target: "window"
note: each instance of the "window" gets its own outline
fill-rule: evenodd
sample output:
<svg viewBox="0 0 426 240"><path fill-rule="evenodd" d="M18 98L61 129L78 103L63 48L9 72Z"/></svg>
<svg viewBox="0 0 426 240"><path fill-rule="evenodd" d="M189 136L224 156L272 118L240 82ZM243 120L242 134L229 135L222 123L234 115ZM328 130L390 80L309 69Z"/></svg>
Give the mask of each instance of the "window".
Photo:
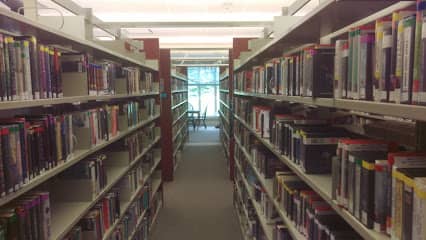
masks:
<svg viewBox="0 0 426 240"><path fill-rule="evenodd" d="M219 67L188 67L188 81L189 99L190 107L192 106L194 110L200 110L202 114L206 108L207 110L207 116L210 117L214 116L218 116L219 98Z"/></svg>

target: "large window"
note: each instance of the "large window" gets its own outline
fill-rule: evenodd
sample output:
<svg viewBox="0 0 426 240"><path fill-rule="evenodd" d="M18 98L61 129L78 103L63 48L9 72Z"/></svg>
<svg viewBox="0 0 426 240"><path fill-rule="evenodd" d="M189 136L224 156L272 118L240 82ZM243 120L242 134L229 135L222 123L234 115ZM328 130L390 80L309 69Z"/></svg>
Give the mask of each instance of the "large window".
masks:
<svg viewBox="0 0 426 240"><path fill-rule="evenodd" d="M207 116L218 116L219 98L219 67L188 67L188 84L190 109L192 105L194 110L200 110L202 114L207 108Z"/></svg>

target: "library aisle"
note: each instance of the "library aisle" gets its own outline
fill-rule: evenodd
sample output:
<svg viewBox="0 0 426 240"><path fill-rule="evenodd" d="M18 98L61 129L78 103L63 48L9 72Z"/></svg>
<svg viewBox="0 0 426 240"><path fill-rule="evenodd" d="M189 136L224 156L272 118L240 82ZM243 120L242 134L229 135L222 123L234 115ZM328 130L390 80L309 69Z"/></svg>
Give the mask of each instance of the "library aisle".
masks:
<svg viewBox="0 0 426 240"><path fill-rule="evenodd" d="M242 239L238 222L237 216L233 207L232 200L233 192L232 183L228 178L223 152L219 142L219 130L211 127L206 130L202 127L197 132L190 128L189 142L185 146L182 156L182 160L177 168L174 181L169 183L165 184L164 195L164 207L160 213L159 219L157 224L154 228L152 238L154 240L196 240L200 239L207 240L237 240Z"/></svg>

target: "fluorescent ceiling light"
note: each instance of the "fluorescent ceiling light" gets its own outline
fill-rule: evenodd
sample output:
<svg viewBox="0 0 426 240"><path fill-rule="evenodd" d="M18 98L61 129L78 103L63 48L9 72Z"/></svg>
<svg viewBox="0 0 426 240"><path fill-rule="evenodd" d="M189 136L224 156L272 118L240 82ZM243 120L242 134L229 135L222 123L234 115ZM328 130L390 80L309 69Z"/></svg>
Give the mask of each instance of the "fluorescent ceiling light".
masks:
<svg viewBox="0 0 426 240"><path fill-rule="evenodd" d="M86 8L92 8L95 15L104 21L136 22L139 21L157 22L184 21L272 21L274 16L281 15L281 8L291 5L295 0L200 0L162 0L152 1L130 0L73 0L79 5Z"/></svg>
<svg viewBox="0 0 426 240"><path fill-rule="evenodd" d="M111 41L115 40L113 37L109 36L97 36L96 39L103 41Z"/></svg>
<svg viewBox="0 0 426 240"><path fill-rule="evenodd" d="M319 4L319 0L312 0L308 3L294 14L294 16L304 16L306 15L315 9Z"/></svg>
<svg viewBox="0 0 426 240"><path fill-rule="evenodd" d="M190 12L172 13L137 13L109 12L105 13L95 13L96 16L103 21L108 22L193 22L191 21L199 22L203 22L214 21L218 22L239 21L251 21L255 22L260 21L272 21L274 16L277 16L281 14L281 11L277 11L268 13L256 12L234 13L192 13Z"/></svg>
<svg viewBox="0 0 426 240"><path fill-rule="evenodd" d="M50 0L37 0L39 9L38 10L38 14L41 16L58 16L60 15L59 12L62 13L63 16L74 16L76 15L66 9L55 3Z"/></svg>

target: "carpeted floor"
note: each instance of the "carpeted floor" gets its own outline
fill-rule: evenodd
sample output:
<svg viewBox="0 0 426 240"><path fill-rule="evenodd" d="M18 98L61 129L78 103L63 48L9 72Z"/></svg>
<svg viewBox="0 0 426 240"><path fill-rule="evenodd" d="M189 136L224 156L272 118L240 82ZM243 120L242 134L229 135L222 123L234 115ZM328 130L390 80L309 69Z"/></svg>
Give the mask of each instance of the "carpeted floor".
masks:
<svg viewBox="0 0 426 240"><path fill-rule="evenodd" d="M175 174L175 181L165 184L165 203L163 209L161 209L157 225L154 228L151 240L242 240L238 220L232 205L232 184L228 179L222 148L219 144L219 130L212 127L205 130L201 128L197 131L190 130L190 142L184 149L181 162Z"/></svg>

